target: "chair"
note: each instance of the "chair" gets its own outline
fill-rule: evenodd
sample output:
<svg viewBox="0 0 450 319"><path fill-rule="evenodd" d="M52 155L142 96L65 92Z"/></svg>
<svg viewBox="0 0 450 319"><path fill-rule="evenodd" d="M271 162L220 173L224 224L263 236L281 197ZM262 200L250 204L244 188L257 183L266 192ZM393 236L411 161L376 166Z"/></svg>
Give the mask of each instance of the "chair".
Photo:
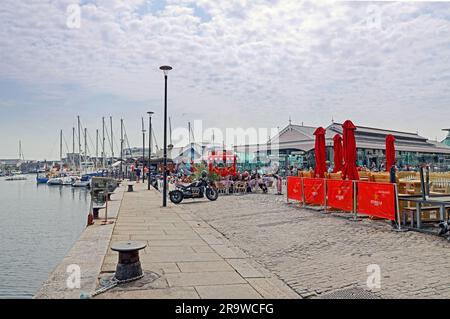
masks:
<svg viewBox="0 0 450 319"><path fill-rule="evenodd" d="M360 171L358 172L359 178L362 181L370 181L371 176L371 172L369 171Z"/></svg>
<svg viewBox="0 0 450 319"><path fill-rule="evenodd" d="M340 172L336 173L327 173L326 176L327 179L336 180L342 180L342 173Z"/></svg>
<svg viewBox="0 0 450 319"><path fill-rule="evenodd" d="M298 173L298 177L300 177L313 178L314 176L314 172L312 171L299 171Z"/></svg>
<svg viewBox="0 0 450 319"><path fill-rule="evenodd" d="M216 183L216 187L219 194L221 194L225 195L229 193L229 189L225 183L221 181L217 182Z"/></svg>
<svg viewBox="0 0 450 319"><path fill-rule="evenodd" d="M247 183L243 181L238 181L234 183L234 185L233 190L234 194L245 194L247 191Z"/></svg>

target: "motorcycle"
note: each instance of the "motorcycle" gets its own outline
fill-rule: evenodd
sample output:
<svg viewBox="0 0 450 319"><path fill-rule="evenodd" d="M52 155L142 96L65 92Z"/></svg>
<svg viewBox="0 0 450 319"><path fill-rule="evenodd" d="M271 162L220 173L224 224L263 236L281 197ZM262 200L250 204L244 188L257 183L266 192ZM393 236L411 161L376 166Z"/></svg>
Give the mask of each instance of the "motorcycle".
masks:
<svg viewBox="0 0 450 319"><path fill-rule="evenodd" d="M183 199L188 198L204 198L205 194L208 200L213 201L217 200L219 195L217 189L214 188L210 182L203 178L200 178L199 180L190 184L186 186L179 184L175 186L177 188L174 190L169 192L169 197L172 203L177 204L181 203Z"/></svg>

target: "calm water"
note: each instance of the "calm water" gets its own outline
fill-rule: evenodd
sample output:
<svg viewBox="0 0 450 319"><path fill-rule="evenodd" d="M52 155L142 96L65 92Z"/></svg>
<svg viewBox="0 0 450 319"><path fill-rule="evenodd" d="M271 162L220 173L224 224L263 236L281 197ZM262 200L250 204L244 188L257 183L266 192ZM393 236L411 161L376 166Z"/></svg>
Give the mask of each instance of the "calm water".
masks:
<svg viewBox="0 0 450 319"><path fill-rule="evenodd" d="M6 181L0 177L0 298L31 298L52 271L64 257L86 226L90 195L85 189L79 189L68 186L58 186L36 185L34 175L29 175L26 181Z"/></svg>

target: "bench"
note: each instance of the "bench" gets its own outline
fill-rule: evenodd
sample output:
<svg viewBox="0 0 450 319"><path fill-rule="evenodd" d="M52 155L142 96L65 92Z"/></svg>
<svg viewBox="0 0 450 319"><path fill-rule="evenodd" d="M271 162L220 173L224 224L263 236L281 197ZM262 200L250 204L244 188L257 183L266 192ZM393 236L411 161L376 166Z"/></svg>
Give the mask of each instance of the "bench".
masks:
<svg viewBox="0 0 450 319"><path fill-rule="evenodd" d="M424 221L421 217L421 221L428 222L436 222L441 221L440 218L439 213L440 207L438 206L429 206L423 207L422 205L421 209L421 213L428 212L428 215ZM417 212L417 207L403 207L403 215L404 225L406 224L407 220L407 218L406 214L409 214L410 220L410 226L414 228L414 216ZM436 212L436 217L432 218L430 213L432 212ZM450 210L450 205L445 207L448 216L448 210Z"/></svg>

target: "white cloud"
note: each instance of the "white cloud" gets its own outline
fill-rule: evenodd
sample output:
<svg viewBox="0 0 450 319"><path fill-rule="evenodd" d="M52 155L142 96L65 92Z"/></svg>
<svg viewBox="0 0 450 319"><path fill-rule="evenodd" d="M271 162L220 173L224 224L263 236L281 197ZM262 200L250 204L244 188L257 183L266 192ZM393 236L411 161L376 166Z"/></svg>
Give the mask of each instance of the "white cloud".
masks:
<svg viewBox="0 0 450 319"><path fill-rule="evenodd" d="M159 5L152 0L108 0L90 1L82 6L82 28L69 30L65 24L67 5L74 1L22 1L4 0L1 5L0 18L0 79L9 79L40 86L52 96L60 96L61 84L73 84L93 93L113 94L130 101L160 101L162 80L158 66L167 62L175 66L170 76L171 112L188 112L202 115L209 126L275 126L285 124L289 115L296 121L325 126L333 115L336 121L351 118L357 123L398 129L413 130L417 127L430 136L442 135L439 131L449 117L450 51L450 3L378 3L381 12L380 29L367 27L369 2L355 2L279 0L275 1L225 0L171 0ZM199 8L208 18L197 16Z"/></svg>

